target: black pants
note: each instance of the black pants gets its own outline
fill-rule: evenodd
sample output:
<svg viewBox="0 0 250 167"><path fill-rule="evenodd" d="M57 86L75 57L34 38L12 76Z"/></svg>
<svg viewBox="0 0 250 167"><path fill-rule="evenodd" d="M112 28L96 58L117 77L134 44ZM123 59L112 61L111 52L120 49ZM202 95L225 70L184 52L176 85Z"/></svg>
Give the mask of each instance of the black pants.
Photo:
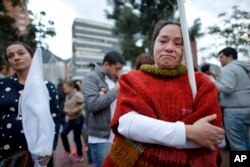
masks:
<svg viewBox="0 0 250 167"><path fill-rule="evenodd" d="M80 116L72 120L70 120L65 124L61 133L61 137L62 141L65 151L70 152L70 147L67 136L70 132L72 129L73 131L74 141L76 145L77 149L77 152L78 156L82 156L83 155L82 148L82 144L81 137L82 129L84 121L84 119L83 115Z"/></svg>
<svg viewBox="0 0 250 167"><path fill-rule="evenodd" d="M54 167L53 154L53 152L50 160L49 163L48 161L47 167Z"/></svg>

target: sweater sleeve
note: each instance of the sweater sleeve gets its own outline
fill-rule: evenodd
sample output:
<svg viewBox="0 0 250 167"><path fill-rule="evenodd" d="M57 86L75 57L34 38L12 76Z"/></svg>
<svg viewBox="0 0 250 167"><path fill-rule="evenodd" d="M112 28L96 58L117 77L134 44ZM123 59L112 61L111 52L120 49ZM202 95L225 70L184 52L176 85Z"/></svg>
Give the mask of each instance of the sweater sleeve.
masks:
<svg viewBox="0 0 250 167"><path fill-rule="evenodd" d="M200 73L196 73L196 74L197 94L193 105L193 113L181 120L187 124L192 124L196 121L203 117L214 114L218 115L217 116L216 120L209 122L212 124L219 127L222 127L222 120L221 109L218 100L218 90L215 85L215 84L210 81L205 75Z"/></svg>
<svg viewBox="0 0 250 167"><path fill-rule="evenodd" d="M126 114L119 118L119 121L118 132L127 138L130 139L141 142L146 143L156 144L173 147L180 148L196 148L200 147L200 146L193 142L186 139L185 123L178 121L174 123L165 121L159 120L145 116L142 115L134 111L133 111ZM143 132L144 133L139 133L139 132Z"/></svg>

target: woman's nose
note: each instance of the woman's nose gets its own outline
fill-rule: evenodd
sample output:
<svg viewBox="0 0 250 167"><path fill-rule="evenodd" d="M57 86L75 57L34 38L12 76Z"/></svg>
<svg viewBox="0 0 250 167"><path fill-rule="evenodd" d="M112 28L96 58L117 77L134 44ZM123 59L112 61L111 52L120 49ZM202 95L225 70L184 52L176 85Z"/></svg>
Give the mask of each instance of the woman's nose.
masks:
<svg viewBox="0 0 250 167"><path fill-rule="evenodd" d="M173 51L174 46L172 42L169 42L165 44L165 51Z"/></svg>
<svg viewBox="0 0 250 167"><path fill-rule="evenodd" d="M14 60L18 60L20 57L18 54L14 54Z"/></svg>

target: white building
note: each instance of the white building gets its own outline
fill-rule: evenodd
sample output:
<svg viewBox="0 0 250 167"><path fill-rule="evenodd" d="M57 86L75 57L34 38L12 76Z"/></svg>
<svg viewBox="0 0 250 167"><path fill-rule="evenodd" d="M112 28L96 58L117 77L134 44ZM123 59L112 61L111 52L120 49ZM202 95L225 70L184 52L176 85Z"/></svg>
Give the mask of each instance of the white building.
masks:
<svg viewBox="0 0 250 167"><path fill-rule="evenodd" d="M67 68L67 61L60 58L54 55L54 54L47 50L43 50L42 55L43 53L43 67L44 79L50 81L56 85L59 83L57 82L63 81L68 79L67 76L68 71Z"/></svg>
<svg viewBox="0 0 250 167"><path fill-rule="evenodd" d="M97 22L83 19L76 18L73 23L72 30L73 44L72 48L73 54L70 67L69 68L70 78L73 80L82 80L85 74L90 71L88 65L91 63L101 63L104 56L108 51L113 50L121 51L120 47L120 43L118 39L112 33L112 25Z"/></svg>

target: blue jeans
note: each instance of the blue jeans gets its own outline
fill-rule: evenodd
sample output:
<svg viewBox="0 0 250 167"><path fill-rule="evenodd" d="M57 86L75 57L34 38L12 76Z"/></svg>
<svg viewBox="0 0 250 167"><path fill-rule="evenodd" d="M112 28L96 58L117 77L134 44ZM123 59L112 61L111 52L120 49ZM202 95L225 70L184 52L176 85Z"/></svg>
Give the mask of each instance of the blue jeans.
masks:
<svg viewBox="0 0 250 167"><path fill-rule="evenodd" d="M91 154L92 159L94 163L95 167L101 167L101 166L105 159L111 147L111 143L89 143Z"/></svg>
<svg viewBox="0 0 250 167"><path fill-rule="evenodd" d="M61 137L64 148L66 152L70 152L70 147L69 142L67 136L72 129L73 131L74 141L75 141L77 149L77 153L80 157L81 156L83 155L82 148L82 144L81 137L82 129L84 121L84 119L83 115L82 115L78 117L65 123L65 124L61 133Z"/></svg>
<svg viewBox="0 0 250 167"><path fill-rule="evenodd" d="M250 126L250 108L225 108L224 111L224 124L227 137L229 141L230 145L232 151L250 151L250 138L249 134Z"/></svg>

